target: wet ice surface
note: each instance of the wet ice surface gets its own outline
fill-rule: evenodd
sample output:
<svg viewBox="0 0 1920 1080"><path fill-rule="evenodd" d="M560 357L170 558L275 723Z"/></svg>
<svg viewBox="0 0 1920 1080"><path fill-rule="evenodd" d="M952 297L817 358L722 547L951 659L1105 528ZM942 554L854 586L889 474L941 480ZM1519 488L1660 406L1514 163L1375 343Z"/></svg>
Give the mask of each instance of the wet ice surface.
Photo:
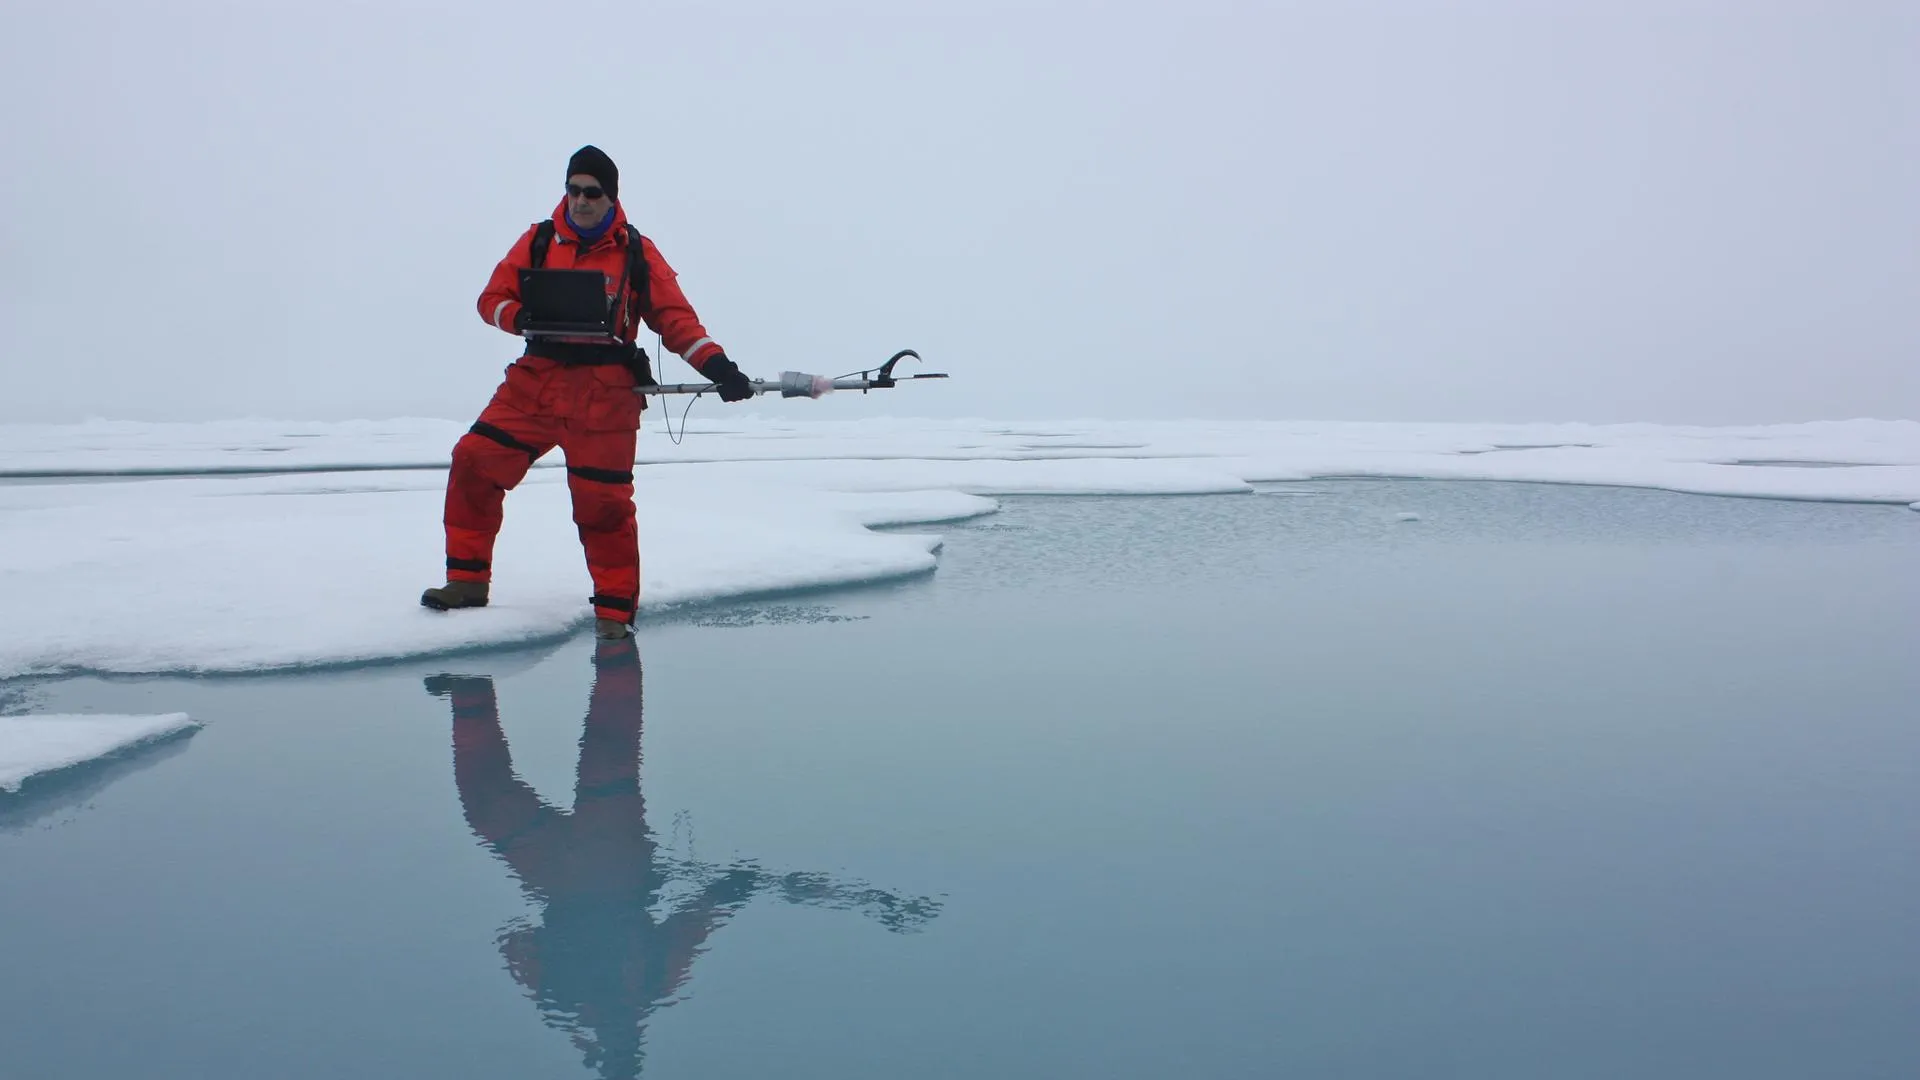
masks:
<svg viewBox="0 0 1920 1080"><path fill-rule="evenodd" d="M17 1076L1065 1076L1875 1077L1920 1075L1920 934L1911 912L1920 888L1920 738L1910 720L1920 689L1920 533L1901 507L1777 503L1545 485L1373 482L1264 484L1256 496L1005 500L1000 514L944 527L939 571L905 583L696 609L645 623L635 655L587 641L295 677L38 681L0 687L6 712L188 712L207 723L188 744L36 817L33 803L0 802L1 1063Z"/></svg>

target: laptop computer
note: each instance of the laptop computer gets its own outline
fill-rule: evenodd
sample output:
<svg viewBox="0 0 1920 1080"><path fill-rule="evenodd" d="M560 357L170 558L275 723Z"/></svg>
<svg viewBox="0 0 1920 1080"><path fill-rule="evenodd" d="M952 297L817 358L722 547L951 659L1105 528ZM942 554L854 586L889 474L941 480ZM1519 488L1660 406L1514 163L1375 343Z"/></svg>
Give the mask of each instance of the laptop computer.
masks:
<svg viewBox="0 0 1920 1080"><path fill-rule="evenodd" d="M599 271L543 268L519 270L520 295L524 310L521 325L523 333L537 335L592 336L612 339L614 335L611 306L606 295L606 277Z"/></svg>

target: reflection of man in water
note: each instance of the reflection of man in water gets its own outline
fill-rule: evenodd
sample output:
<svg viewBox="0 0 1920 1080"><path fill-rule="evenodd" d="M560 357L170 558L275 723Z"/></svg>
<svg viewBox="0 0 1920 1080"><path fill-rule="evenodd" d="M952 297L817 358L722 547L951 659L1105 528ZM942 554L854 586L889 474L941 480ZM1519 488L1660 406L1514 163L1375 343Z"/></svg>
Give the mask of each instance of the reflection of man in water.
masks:
<svg viewBox="0 0 1920 1080"><path fill-rule="evenodd" d="M758 892L773 892L790 902L859 909L894 930L911 929L937 914L937 902L905 899L872 888L842 885L816 874L769 874L746 862L719 871L666 856L648 829L639 778L643 675L634 640L598 641L571 814L547 805L513 770L490 677L432 676L426 688L452 701L454 774L467 821L544 909L540 923L520 920L499 939L509 972L531 992L548 1022L569 1032L590 1066L607 1078L639 1076L646 1019L683 986L707 938ZM660 920L652 914L665 886L675 879L693 884L693 893Z"/></svg>

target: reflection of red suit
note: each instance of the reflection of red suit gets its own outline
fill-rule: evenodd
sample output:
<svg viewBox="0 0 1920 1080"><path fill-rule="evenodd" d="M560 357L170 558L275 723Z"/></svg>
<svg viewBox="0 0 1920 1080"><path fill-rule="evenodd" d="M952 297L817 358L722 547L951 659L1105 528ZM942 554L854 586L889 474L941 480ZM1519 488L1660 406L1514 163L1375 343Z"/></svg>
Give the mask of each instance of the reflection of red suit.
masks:
<svg viewBox="0 0 1920 1080"><path fill-rule="evenodd" d="M681 987L708 936L754 893L759 874L733 869L657 923L650 912L665 881L638 782L642 712L642 670L632 639L600 643L580 751L572 812L554 809L514 773L490 678L452 677L437 684L452 698L455 778L467 821L544 908L540 924L521 923L501 936L500 946L512 976L529 990L550 1023L568 1030L589 1064L605 1078L637 1078L643 1054L643 1027L649 1015Z"/></svg>

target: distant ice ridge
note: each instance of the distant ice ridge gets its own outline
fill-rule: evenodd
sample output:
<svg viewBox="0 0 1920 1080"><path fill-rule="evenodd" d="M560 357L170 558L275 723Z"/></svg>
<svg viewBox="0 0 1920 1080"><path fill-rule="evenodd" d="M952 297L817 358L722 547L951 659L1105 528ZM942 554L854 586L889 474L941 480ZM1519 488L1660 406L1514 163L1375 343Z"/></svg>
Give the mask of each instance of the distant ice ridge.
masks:
<svg viewBox="0 0 1920 1080"><path fill-rule="evenodd" d="M53 714L0 717L0 792L17 792L30 777L75 766L198 726L184 712L157 715Z"/></svg>
<svg viewBox="0 0 1920 1080"><path fill-rule="evenodd" d="M0 483L0 678L36 673L247 671L389 659L564 635L587 619L588 584L557 454L549 455L510 498L495 561L500 573L492 607L444 616L417 607L418 591L442 577L441 510L449 451L466 426L455 421L406 419L333 423L239 421L199 424L0 425L0 476L70 478L136 474L140 482ZM1359 476L1602 484L1723 495L1920 505L1920 422L1860 420L1765 427L1154 422L800 421L731 412L673 444L655 429L644 431L636 470L643 556L643 612L682 602L925 573L935 568L938 535L872 531L872 526L927 524L994 512L994 495L1250 492L1256 483Z"/></svg>

